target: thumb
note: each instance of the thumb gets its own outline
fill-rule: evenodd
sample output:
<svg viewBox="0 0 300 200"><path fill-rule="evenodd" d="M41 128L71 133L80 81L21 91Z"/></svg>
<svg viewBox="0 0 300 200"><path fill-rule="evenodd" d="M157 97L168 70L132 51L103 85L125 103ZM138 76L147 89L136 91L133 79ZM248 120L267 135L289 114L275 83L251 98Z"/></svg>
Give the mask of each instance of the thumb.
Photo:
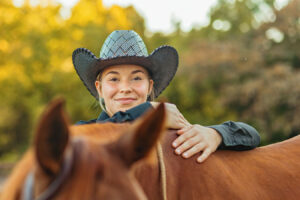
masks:
<svg viewBox="0 0 300 200"><path fill-rule="evenodd" d="M167 124L167 128L174 129L180 129L184 128L184 125L180 123L176 123L168 122Z"/></svg>
<svg viewBox="0 0 300 200"><path fill-rule="evenodd" d="M186 126L177 131L177 134L180 135L181 135L192 128L192 125L188 126Z"/></svg>

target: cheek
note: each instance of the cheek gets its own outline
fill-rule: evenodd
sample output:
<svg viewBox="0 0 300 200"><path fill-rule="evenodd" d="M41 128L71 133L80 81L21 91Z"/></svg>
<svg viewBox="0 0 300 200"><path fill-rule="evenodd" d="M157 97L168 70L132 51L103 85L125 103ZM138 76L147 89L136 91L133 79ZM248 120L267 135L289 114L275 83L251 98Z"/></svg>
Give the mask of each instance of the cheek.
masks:
<svg viewBox="0 0 300 200"><path fill-rule="evenodd" d="M148 92L149 85L148 82L143 82L145 83L137 84L135 88L136 88L136 90L140 95L147 96Z"/></svg>
<svg viewBox="0 0 300 200"><path fill-rule="evenodd" d="M113 95L117 92L118 89L116 88L118 87L112 84L103 83L102 88L102 93L103 97L109 97Z"/></svg>

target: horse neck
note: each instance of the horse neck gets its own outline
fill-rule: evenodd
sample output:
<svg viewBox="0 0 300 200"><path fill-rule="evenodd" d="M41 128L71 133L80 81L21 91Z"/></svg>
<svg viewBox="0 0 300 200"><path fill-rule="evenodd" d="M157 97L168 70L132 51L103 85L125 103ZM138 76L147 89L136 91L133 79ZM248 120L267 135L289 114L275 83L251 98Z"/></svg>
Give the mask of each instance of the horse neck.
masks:
<svg viewBox="0 0 300 200"><path fill-rule="evenodd" d="M28 150L22 159L13 170L11 174L12 174L5 183L1 196L1 199L7 199L16 200L20 199L21 192L23 185L23 184L28 173L32 168L33 166L33 154L32 150Z"/></svg>
<svg viewBox="0 0 300 200"><path fill-rule="evenodd" d="M161 167L159 163L157 151L157 148L150 153L150 154L146 160L144 160L135 164L132 169L133 173L135 177L138 181L143 189L148 199L152 199L163 200L163 192L161 178Z"/></svg>
<svg viewBox="0 0 300 200"><path fill-rule="evenodd" d="M175 186L179 184L177 184L176 173L180 171L179 165L181 164L172 162L178 157L174 156L173 149L170 144L176 137L176 131L170 130L165 132L155 148L147 158L143 161L136 164L133 169L136 178L139 182L143 189L149 199L156 199L161 200L170 199L167 193L167 186L171 185ZM174 180L174 182L171 181Z"/></svg>

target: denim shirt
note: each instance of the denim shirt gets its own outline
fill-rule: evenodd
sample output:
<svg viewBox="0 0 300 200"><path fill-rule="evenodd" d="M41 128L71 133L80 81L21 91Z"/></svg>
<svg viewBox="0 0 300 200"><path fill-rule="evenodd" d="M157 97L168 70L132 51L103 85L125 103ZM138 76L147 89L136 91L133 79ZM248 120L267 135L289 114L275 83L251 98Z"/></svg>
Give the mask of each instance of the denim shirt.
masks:
<svg viewBox="0 0 300 200"><path fill-rule="evenodd" d="M240 122L228 121L218 125L207 126L216 130L222 137L222 141L218 148L218 149L231 150L247 150L252 149L258 146L260 142L260 138L259 134L256 129L246 123ZM76 123L76 125L95 123L103 123L107 122L120 123L132 121L136 119L142 115L146 111L153 108L150 102L146 102L124 112L122 111L117 112L110 118L106 112L102 112L97 119L93 119L88 121L84 121L82 120Z"/></svg>

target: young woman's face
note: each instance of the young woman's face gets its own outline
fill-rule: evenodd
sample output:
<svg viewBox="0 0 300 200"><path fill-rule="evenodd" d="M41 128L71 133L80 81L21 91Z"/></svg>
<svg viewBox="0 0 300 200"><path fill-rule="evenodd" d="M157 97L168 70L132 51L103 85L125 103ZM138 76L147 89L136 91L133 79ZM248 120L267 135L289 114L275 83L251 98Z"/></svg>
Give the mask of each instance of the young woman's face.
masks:
<svg viewBox="0 0 300 200"><path fill-rule="evenodd" d="M117 65L106 68L102 73L100 81L96 81L95 83L99 96L103 98L104 100L107 113L110 116L119 111L125 111L142 103L146 102L148 94L149 95L153 87L153 81L149 77L148 72L142 67L135 65L127 65Z"/></svg>

